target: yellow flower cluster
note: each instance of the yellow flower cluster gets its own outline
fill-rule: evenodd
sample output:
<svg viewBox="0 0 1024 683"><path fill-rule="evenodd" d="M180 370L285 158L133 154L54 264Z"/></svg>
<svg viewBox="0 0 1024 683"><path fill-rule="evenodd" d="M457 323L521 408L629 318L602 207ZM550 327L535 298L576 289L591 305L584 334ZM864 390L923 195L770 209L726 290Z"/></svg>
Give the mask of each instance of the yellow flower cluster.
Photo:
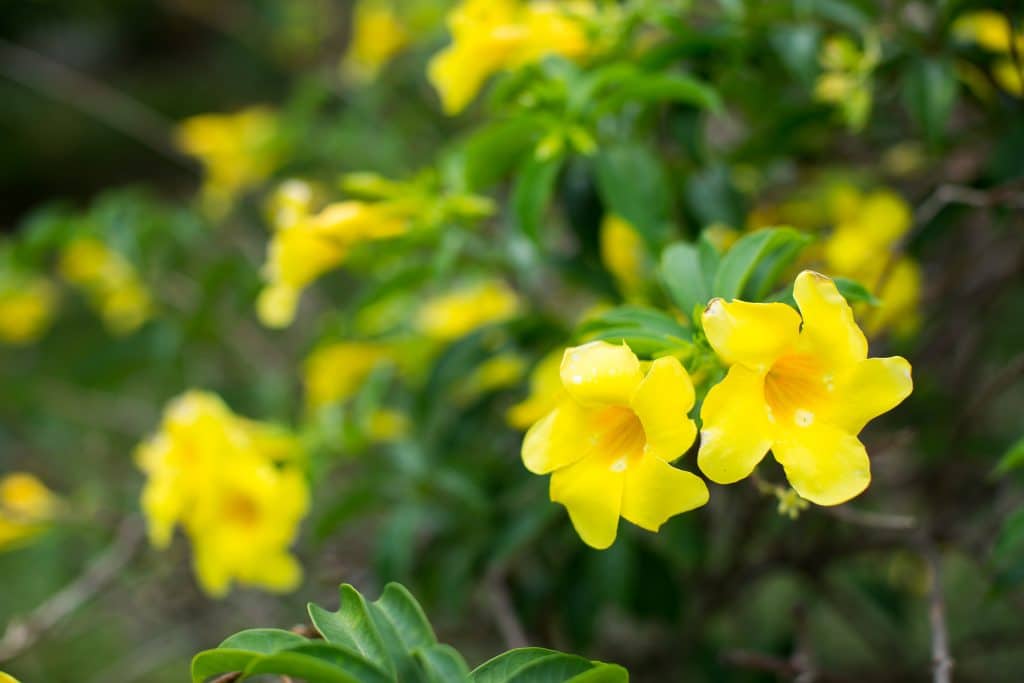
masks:
<svg viewBox="0 0 1024 683"><path fill-rule="evenodd" d="M0 551L19 546L44 531L60 510L61 500L32 474L18 472L9 474L0 479Z"/></svg>
<svg viewBox="0 0 1024 683"><path fill-rule="evenodd" d="M200 585L212 596L224 596L234 582L281 592L293 590L301 581L302 569L288 549L297 536L299 526L309 507L309 492L304 473L296 461L299 456L299 443L293 435L269 425L237 417L216 395L193 390L174 400L167 408L160 431L137 449L137 462L148 478L142 494L142 507L147 519L151 543L161 549L169 544L174 528L180 524L192 543L194 567Z"/></svg>
<svg viewBox="0 0 1024 683"><path fill-rule="evenodd" d="M1017 97L1024 97L1024 78L1013 59L1013 50L1024 54L1024 32L1014 33L1008 18L1005 14L995 10L980 10L962 15L954 23L952 29L954 36L963 41L975 43L985 50L998 56L992 67L992 75L996 82L1007 92Z"/></svg>
<svg viewBox="0 0 1024 683"><path fill-rule="evenodd" d="M107 327L114 334L129 334L144 324L152 316L153 304L150 294L133 265L121 255L96 238L80 236L65 246L60 256L59 271L64 279L84 292L92 307L99 313Z"/></svg>
<svg viewBox="0 0 1024 683"><path fill-rule="evenodd" d="M501 280L483 280L427 300L419 309L416 321L417 330L433 341L448 342L460 338L481 327L506 321L518 314L522 305L518 295Z"/></svg>
<svg viewBox="0 0 1024 683"><path fill-rule="evenodd" d="M258 303L259 318L269 327L285 327L293 321L302 290L322 275L342 265L355 247L364 243L397 237L409 231L413 213L412 206L402 201L367 202L354 200L332 203L314 212L312 191L302 184L290 184L287 192L279 192L273 207L275 230L268 247L263 273L267 285L260 295Z"/></svg>
<svg viewBox="0 0 1024 683"><path fill-rule="evenodd" d="M790 484L800 497L820 505L837 505L861 493L870 481L870 461L857 435L870 419L897 406L912 390L910 366L903 358L867 358L867 344L848 304L831 279L809 270L797 276L793 292L801 313L785 304L711 300L702 317L704 331L715 353L728 370L726 377L709 391L700 410L702 425L697 465L708 478L723 485L748 477L770 449L783 466ZM519 420L554 401L554 407L528 430L521 454L527 470L539 474L551 473L550 498L565 505L582 540L597 549L613 544L620 516L645 529L656 530L671 516L702 506L709 498L702 479L669 464L689 450L698 431L689 414L695 403L693 381L677 359L667 356L645 365L627 347L593 342L566 351L559 367L559 386L552 386L549 359L539 367L534 380L535 395L512 411ZM799 508L798 502L786 499L786 511Z"/></svg>
<svg viewBox="0 0 1024 683"><path fill-rule="evenodd" d="M819 55L822 71L815 86L815 97L820 101L838 106L846 123L851 129L859 130L866 124L872 107L871 75L880 60L880 47L875 39L867 38L863 49L847 36L833 36L826 40Z"/></svg>
<svg viewBox="0 0 1024 683"><path fill-rule="evenodd" d="M392 349L384 343L352 341L326 344L315 349L306 359L304 365L304 375L307 406L314 410L330 405L343 402L352 397L359 389L364 381L379 364L386 362L391 358Z"/></svg>
<svg viewBox="0 0 1024 683"><path fill-rule="evenodd" d="M15 278L5 279L0 287L0 342L12 345L22 345L29 344L39 339L47 330L54 316L58 298L56 289L50 281L41 277Z"/></svg>
<svg viewBox="0 0 1024 683"><path fill-rule="evenodd" d="M233 114L205 114L186 119L178 128L178 143L183 151L199 160L204 166L205 174L202 195L203 203L212 214L219 215L228 210L239 194L267 179L276 168L279 160L277 114L265 107L251 107Z"/></svg>
<svg viewBox="0 0 1024 683"><path fill-rule="evenodd" d="M428 67L428 76L440 96L444 111L452 116L464 110L491 76L506 69L514 69L554 54L576 60L586 55L589 43L584 19L595 12L591 2L569 2L506 0L465 0L449 14L448 21L452 43L432 59Z"/></svg>

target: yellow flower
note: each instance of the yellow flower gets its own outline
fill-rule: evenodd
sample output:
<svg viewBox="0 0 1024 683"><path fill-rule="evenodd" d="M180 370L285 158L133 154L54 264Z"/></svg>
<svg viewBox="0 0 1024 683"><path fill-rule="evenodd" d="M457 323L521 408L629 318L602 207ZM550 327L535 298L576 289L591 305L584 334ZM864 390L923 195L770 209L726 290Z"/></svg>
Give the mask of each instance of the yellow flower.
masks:
<svg viewBox="0 0 1024 683"><path fill-rule="evenodd" d="M28 473L16 472L0 478L0 550L10 549L19 545L42 533L60 510L61 502L59 498L34 476Z"/></svg>
<svg viewBox="0 0 1024 683"><path fill-rule="evenodd" d="M524 430L551 412L564 397L560 372L563 353L559 351L550 353L540 360L531 373L529 380L529 394L527 398L509 408L506 414L506 420L513 427Z"/></svg>
<svg viewBox="0 0 1024 683"><path fill-rule="evenodd" d="M1003 59L996 62L993 66L993 76L998 84L1008 93L1016 97L1024 96L1024 79L1022 79L1021 73L1014 62L1008 59ZM1021 48L1024 52L1024 43Z"/></svg>
<svg viewBox="0 0 1024 683"><path fill-rule="evenodd" d="M832 36L824 42L819 58L823 70L815 85L815 97L820 101L836 105L840 110L847 125L852 129L859 129L866 123L872 106L871 74L880 59L880 47L876 37L867 35L863 49L847 36Z"/></svg>
<svg viewBox="0 0 1024 683"><path fill-rule="evenodd" d="M366 429L368 436L373 440L379 442L392 442L402 438L408 434L410 425L408 417L400 412L388 409L378 409L370 415Z"/></svg>
<svg viewBox="0 0 1024 683"><path fill-rule="evenodd" d="M279 184L272 193L267 203L266 210L271 226L275 230L290 228L309 217L313 206L315 193L312 185L305 181L297 179L290 179Z"/></svg>
<svg viewBox="0 0 1024 683"><path fill-rule="evenodd" d="M581 58L587 52L588 42L585 27L578 17L593 10L591 3L573 3L569 7L553 2L524 3L519 0L465 0L449 14L448 22L452 38L451 44L432 59L428 67L429 79L440 95L444 111L451 115L461 112L473 99L489 77L502 70L520 67L549 55L558 55L571 59Z"/></svg>
<svg viewBox="0 0 1024 683"><path fill-rule="evenodd" d="M92 307L99 313L110 332L119 335L128 334L138 329L152 316L153 303L149 292L132 264L122 256L99 240L91 237L81 237L75 239L63 248L60 259L59 268L63 279L83 290Z"/></svg>
<svg viewBox="0 0 1024 683"><path fill-rule="evenodd" d="M887 190L877 190L862 198L855 211L851 211L847 219L839 223L825 245L825 261L830 271L848 277L855 277L869 269L872 264L883 262L885 256L900 238L904 236L912 224L911 208L904 199L895 193Z"/></svg>
<svg viewBox="0 0 1024 683"><path fill-rule="evenodd" d="M963 14L955 20L952 26L952 32L955 37L964 41L974 42L989 51L1006 54L1011 52L1012 41L1016 40L1020 46L1024 49L1024 37L1019 35L1015 38L1009 21L1006 15L996 10L981 10Z"/></svg>
<svg viewBox="0 0 1024 683"><path fill-rule="evenodd" d="M26 280L20 279L5 283L0 290L0 342L13 345L22 345L29 344L37 340L46 332L53 318L57 303L57 293L55 287L46 279L39 277L33 277Z"/></svg>
<svg viewBox="0 0 1024 683"><path fill-rule="evenodd" d="M275 148L278 131L277 115L271 110L263 107L252 107L232 114L205 114L186 119L178 128L178 142L183 151L199 160L205 168L205 178L202 192L204 202L213 213L221 213L230 207L238 195L268 178L278 165L278 153Z"/></svg>
<svg viewBox="0 0 1024 683"><path fill-rule="evenodd" d="M19 683L19 681L12 676L0 670L0 683Z"/></svg>
<svg viewBox="0 0 1024 683"><path fill-rule="evenodd" d="M489 393L513 386L521 380L525 372L526 364L522 357L514 353L500 353L485 360L457 384L453 392L456 401L466 403Z"/></svg>
<svg viewBox="0 0 1024 683"><path fill-rule="evenodd" d="M634 298L641 295L644 287L644 275L647 270L648 260L647 248L642 237L630 223L617 216L610 214L605 216L600 229L600 252L602 261L606 268L615 278L623 295L627 298Z"/></svg>
<svg viewBox="0 0 1024 683"><path fill-rule="evenodd" d="M137 449L136 460L147 477L141 500L152 544L159 548L168 546L175 526L181 525L193 544L196 574L203 588L212 595L221 596L228 591L233 580L279 592L293 589L301 578L301 569L288 551L308 506L308 491L304 476L295 461L300 444L292 435L276 427L237 416L215 395L193 390L175 400L167 407L160 431Z"/></svg>
<svg viewBox="0 0 1024 683"><path fill-rule="evenodd" d="M626 345L618 346L599 341L566 350L559 372L565 396L553 410L529 429L523 441L522 456L526 469L537 474L551 473L550 500L564 505L580 538L593 548L604 549L614 543L620 516L647 530L657 531L670 517L704 505L710 496L702 479L668 464L683 454L693 442L697 429L688 414L695 401L693 384L679 361L672 357L659 358L644 372L638 359Z"/></svg>
<svg viewBox="0 0 1024 683"><path fill-rule="evenodd" d="M396 237L408 231L411 217L408 208L396 203L387 202L371 203L359 201L345 201L328 205L318 213L288 224L281 224L269 243L263 274L268 286L260 294L257 306L260 319L266 325L272 327L285 327L293 321L301 291L320 276L343 264L352 249L360 243Z"/></svg>
<svg viewBox="0 0 1024 683"><path fill-rule="evenodd" d="M361 0L356 4L353 14L353 24L351 41L342 62L342 72L354 79L362 81L372 80L377 74L409 41L408 31L392 3L381 0Z"/></svg>
<svg viewBox="0 0 1024 683"><path fill-rule="evenodd" d="M784 304L711 301L703 314L703 326L709 342L729 370L724 380L709 391L700 413L703 423L698 461L702 471L716 483L733 483L751 474L770 448L784 469L790 483L800 497L820 505L837 505L861 493L871 481L868 455L857 435L869 420L897 406L912 391L911 367L903 357L867 358L867 343L849 307L830 278L805 270L796 279L793 292L801 314Z"/></svg>
<svg viewBox="0 0 1024 683"><path fill-rule="evenodd" d="M419 310L416 321L416 328L426 336L437 341L448 342L464 336L481 327L506 321L520 312L521 304L518 295L501 280L485 280L430 299Z"/></svg>
<svg viewBox="0 0 1024 683"><path fill-rule="evenodd" d="M387 345L371 342L340 342L324 345L314 350L306 359L304 365L304 376L307 404L314 410L324 406L345 401L357 392L365 380L376 367L390 357L390 350Z"/></svg>

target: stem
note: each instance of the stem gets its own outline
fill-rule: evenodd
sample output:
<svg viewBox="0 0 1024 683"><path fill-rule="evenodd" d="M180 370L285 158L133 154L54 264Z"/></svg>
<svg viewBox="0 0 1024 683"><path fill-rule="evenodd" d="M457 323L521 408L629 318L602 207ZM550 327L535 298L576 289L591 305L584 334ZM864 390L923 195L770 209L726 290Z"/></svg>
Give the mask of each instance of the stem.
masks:
<svg viewBox="0 0 1024 683"><path fill-rule="evenodd" d="M931 541L926 537L922 544L922 554L927 565L930 585L929 600L929 618L931 633L933 683L952 683L952 673L954 662L950 654L948 633L942 584L941 561Z"/></svg>

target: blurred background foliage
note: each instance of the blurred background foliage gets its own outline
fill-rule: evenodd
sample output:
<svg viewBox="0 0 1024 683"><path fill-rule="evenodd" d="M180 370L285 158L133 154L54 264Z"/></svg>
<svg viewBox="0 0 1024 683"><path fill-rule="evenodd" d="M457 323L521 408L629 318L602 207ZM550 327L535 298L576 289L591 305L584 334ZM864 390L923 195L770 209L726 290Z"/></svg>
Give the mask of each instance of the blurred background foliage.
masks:
<svg viewBox="0 0 1024 683"><path fill-rule="evenodd" d="M935 632L928 605L942 595L957 681L1015 681L1024 663L1024 502L1022 449L1024 302L1024 15L1013 3L832 0L599 3L609 28L599 59L537 59L498 76L464 113L447 117L427 77L427 60L448 43L443 0L396 2L407 40L382 64L352 48L354 6L338 0L35 1L12 3L0 17L0 225L8 236L0 252L0 299L32 290L54 310L38 334L11 328L0 354L0 472L31 471L60 498L43 506L46 530L0 552L0 623L10 623L0 663L25 681L183 681L190 655L247 626L290 626L306 599L330 606L340 581L367 588L401 580L421 599L445 642L457 643L472 663L524 640L623 664L637 681L928 680ZM915 395L864 433L876 474L870 491L849 506L779 515L773 485L782 474L766 464L761 485L713 486L710 506L670 521L657 536L626 525L610 551L588 550L519 459L520 432L505 415L529 393L528 371L553 350L585 338L627 339L639 354L682 353L694 328L672 267L692 247L714 255L756 227L780 225L809 234L768 274L760 297L779 295L795 262L846 278L876 355L901 352L915 364ZM136 445L157 429L166 403L194 386L215 392L238 414L295 430L307 453L313 503L295 550L307 575L296 593L278 597L243 588L218 601L204 596L190 573L190 546L181 536L164 552L141 547L136 513L144 478L132 459ZM280 220L281 182L301 177L313 211L341 198L412 202L416 224L396 240L358 246L305 292L287 329L267 329L257 315L266 246ZM255 107L272 111L273 131L245 153L249 178L205 172L175 126L190 116ZM302 386L310 352L340 341L372 342L386 349L357 371L352 355L314 369L354 385L344 403L310 407ZM55 625L17 621L69 583L85 602ZM430 327L426 303L455 290L481 316ZM845 235L873 267L829 261L829 244ZM99 243L78 262L106 264L101 273L76 272L74 250ZM902 259L906 277L897 285L877 264ZM899 302L903 312L871 329L866 321ZM16 626L27 624L32 646L19 646ZM881 192L894 200L880 209L869 202ZM21 323L36 309L12 307Z"/></svg>

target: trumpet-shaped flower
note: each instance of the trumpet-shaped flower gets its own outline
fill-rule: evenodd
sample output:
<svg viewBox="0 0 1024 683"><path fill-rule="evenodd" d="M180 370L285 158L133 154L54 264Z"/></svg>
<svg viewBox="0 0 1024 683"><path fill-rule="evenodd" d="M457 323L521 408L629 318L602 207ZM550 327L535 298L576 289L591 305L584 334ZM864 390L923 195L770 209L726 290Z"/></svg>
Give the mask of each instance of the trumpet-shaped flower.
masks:
<svg viewBox="0 0 1024 683"><path fill-rule="evenodd" d="M304 378L307 404L314 410L329 405L345 401L355 394L374 368L391 357L391 350L387 345L373 342L340 342L323 345L314 350L304 361Z"/></svg>
<svg viewBox="0 0 1024 683"><path fill-rule="evenodd" d="M235 415L217 396L192 390L169 404L159 432L138 448L136 460L148 479L142 493L142 507L147 520L151 542L159 549L168 545L175 527L180 525L193 543L196 574L205 591L220 597L228 590L232 580L276 591L290 590L297 585L302 572L288 551L308 506L308 493L304 475L295 463L299 444L293 436L278 428Z"/></svg>
<svg viewBox="0 0 1024 683"><path fill-rule="evenodd" d="M462 337L479 328L508 320L520 311L521 303L518 295L501 280L484 280L428 300L419 310L416 321L417 329L426 336L437 341L446 342Z"/></svg>
<svg viewBox="0 0 1024 683"><path fill-rule="evenodd" d="M371 81L390 60L408 44L410 36L407 28L393 3L386 0L361 0L356 4L353 14L353 24L351 41L341 64L343 74L359 81Z"/></svg>
<svg viewBox="0 0 1024 683"><path fill-rule="evenodd" d="M596 549L608 548L615 540L620 516L646 530L657 531L668 518L704 505L710 494L701 478L668 464L683 454L695 440L696 428L688 413L695 401L693 383L678 360L669 356L654 361L645 372L639 360L626 345L616 346L599 341L567 349L559 369L564 396L554 409L529 429L523 441L522 456L526 468L537 475L551 473L550 498L566 507L573 524L583 541Z"/></svg>
<svg viewBox="0 0 1024 683"><path fill-rule="evenodd" d="M12 345L22 345L29 344L37 340L46 332L53 318L57 304L57 293L55 288L46 278L32 277L28 279L18 278L5 282L0 288L0 342Z"/></svg>
<svg viewBox="0 0 1024 683"><path fill-rule="evenodd" d="M233 114L205 114L186 119L178 128L178 143L182 150L200 161L205 171L202 198L207 208L216 215L226 211L240 193L255 186L270 176L277 166L279 157L276 147L279 127L276 113L265 107L251 107Z"/></svg>
<svg viewBox="0 0 1024 683"><path fill-rule="evenodd" d="M502 70L516 68L539 60L548 55L558 55L571 59L579 59L587 53L588 43L585 27L580 16L593 11L590 3L523 2L519 0L465 0L449 14L448 22L452 38L451 44L432 59L428 68L429 79L440 95L444 111L451 115L461 112L473 99L489 77Z"/></svg>
<svg viewBox="0 0 1024 683"><path fill-rule="evenodd" d="M148 289L141 280L135 267L124 257L96 238L88 237L79 237L70 242L61 253L59 269L63 278L83 291L93 309L98 312L110 332L117 335L130 334L143 325L153 314L153 302Z"/></svg>
<svg viewBox="0 0 1024 683"><path fill-rule="evenodd" d="M43 532L59 511L61 506L61 500L36 477L28 473L16 472L0 478L0 550L16 547Z"/></svg>
<svg viewBox="0 0 1024 683"><path fill-rule="evenodd" d="M796 279L793 292L801 314L784 304L711 301L703 314L703 326L709 342L729 370L724 380L710 390L701 409L702 427L698 462L702 471L717 483L732 483L749 476L770 448L784 469L791 486L803 498L820 505L837 505L861 493L870 482L870 466L865 447L856 436L868 421L898 405L912 391L911 366L901 357L867 358L867 343L848 305L830 278L805 270Z"/></svg>
<svg viewBox="0 0 1024 683"><path fill-rule="evenodd" d="M263 272L267 285L260 295L257 307L260 318L266 326L283 328L292 322L302 290L319 277L344 263L353 248L362 243L396 237L408 231L410 218L406 207L388 202L371 203L359 201L345 201L328 205L316 214L281 224L274 234L268 246L267 258Z"/></svg>
<svg viewBox="0 0 1024 683"><path fill-rule="evenodd" d="M553 410L564 397L560 371L563 352L552 352L541 359L531 372L529 378L529 394L524 400L510 407L506 414L506 420L513 427L524 430L541 419Z"/></svg>

